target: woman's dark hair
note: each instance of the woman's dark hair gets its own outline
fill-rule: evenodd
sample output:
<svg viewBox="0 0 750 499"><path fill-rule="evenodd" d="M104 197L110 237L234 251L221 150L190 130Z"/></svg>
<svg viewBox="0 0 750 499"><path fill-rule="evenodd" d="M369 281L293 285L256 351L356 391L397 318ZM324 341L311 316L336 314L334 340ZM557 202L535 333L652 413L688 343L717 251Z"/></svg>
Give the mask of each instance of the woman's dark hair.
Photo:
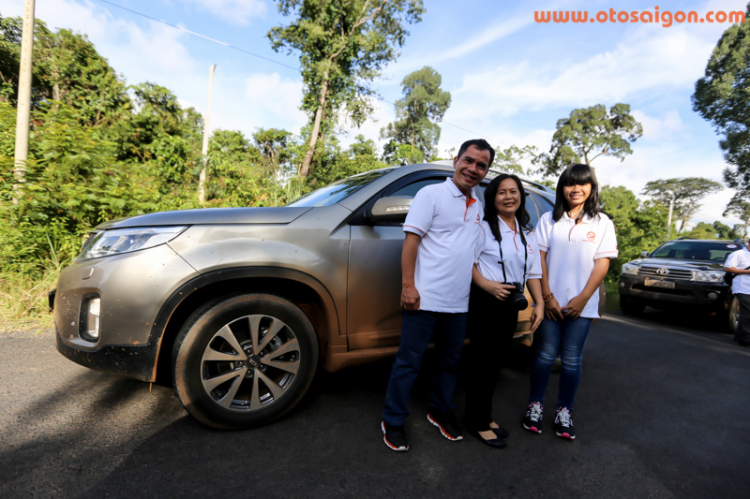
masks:
<svg viewBox="0 0 750 499"><path fill-rule="evenodd" d="M498 242L502 241L499 229L498 214L495 204L495 198L499 189L501 182L507 179L512 179L516 182L520 195L520 204L516 213L516 217L520 225L519 229L528 231L532 230L530 223L530 217L525 208L526 200L526 194L520 179L516 175L503 173L492 180L485 190L484 195L484 220L488 222L493 235ZM525 245L525 238L522 237Z"/></svg>
<svg viewBox="0 0 750 499"><path fill-rule="evenodd" d="M553 218L555 222L559 221L562 217L564 213L570 210L563 191L566 186L591 184L591 192L583 207L582 214L585 214L592 218L603 212L600 207L598 182L594 171L588 164L572 164L561 175L557 185L555 205L553 211Z"/></svg>

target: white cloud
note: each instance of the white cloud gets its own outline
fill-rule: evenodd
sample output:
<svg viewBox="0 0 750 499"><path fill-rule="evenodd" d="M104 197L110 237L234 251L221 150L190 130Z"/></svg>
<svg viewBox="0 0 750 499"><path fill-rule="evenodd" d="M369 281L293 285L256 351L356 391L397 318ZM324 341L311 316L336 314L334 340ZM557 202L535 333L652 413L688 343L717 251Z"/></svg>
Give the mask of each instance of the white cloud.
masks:
<svg viewBox="0 0 750 499"><path fill-rule="evenodd" d="M307 122L307 116L299 108L303 93L303 85L301 80L293 80L289 78L283 78L277 73L270 74L257 74L245 79L245 98L249 106L248 111L252 117L248 118L260 127L267 127L272 126L296 132Z"/></svg>
<svg viewBox="0 0 750 499"><path fill-rule="evenodd" d="M261 0L189 0L189 1L206 10L215 16L231 23L242 25L248 25L251 18L264 18L267 10L265 2Z"/></svg>
<svg viewBox="0 0 750 499"><path fill-rule="evenodd" d="M624 101L645 92L653 94L676 88L689 89L703 72L707 60L715 44L715 38L708 38L683 26L674 29L648 30L638 29L615 46L612 50L600 53L581 61L571 61L568 56L543 64L522 61L514 64L504 64L482 74L466 74L460 89L453 94L458 98L466 94L472 101L481 103L479 111L511 115L523 110L537 110L552 106L570 106L579 107L596 103Z"/></svg>
<svg viewBox="0 0 750 499"><path fill-rule="evenodd" d="M640 141L663 141L672 139L680 132L684 131L686 127L677 110L671 110L665 113L662 118L648 116L646 113L639 110L634 110L631 114L643 127L643 135Z"/></svg>

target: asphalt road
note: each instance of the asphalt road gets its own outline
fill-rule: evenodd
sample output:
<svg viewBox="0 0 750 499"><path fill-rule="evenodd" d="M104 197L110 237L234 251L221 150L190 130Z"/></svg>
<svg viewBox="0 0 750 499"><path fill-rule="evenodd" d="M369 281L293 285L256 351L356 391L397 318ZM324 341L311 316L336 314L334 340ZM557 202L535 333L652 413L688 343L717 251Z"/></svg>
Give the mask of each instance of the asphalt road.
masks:
<svg viewBox="0 0 750 499"><path fill-rule="evenodd" d="M750 349L737 346L713 324L681 313L678 318L654 311L637 320L613 314L592 328L584 357L584 372L575 415L577 439L574 443L554 437L549 414L542 436L525 432L519 425L528 392L528 371L506 369L495 397L496 419L511 431L508 448L496 451L469 437L461 442L448 442L425 420L428 387L424 379L416 385L408 427L411 451L396 454L384 446L378 423L390 365L389 361L319 376L304 403L284 419L268 427L242 432L220 432L204 427L188 416L170 389L94 372L71 363L56 352L52 334L36 336L20 334L0 336L0 497L182 497L187 496L298 497L750 497ZM463 414L464 387L459 382L457 415ZM554 403L557 378L554 374L547 400Z"/></svg>

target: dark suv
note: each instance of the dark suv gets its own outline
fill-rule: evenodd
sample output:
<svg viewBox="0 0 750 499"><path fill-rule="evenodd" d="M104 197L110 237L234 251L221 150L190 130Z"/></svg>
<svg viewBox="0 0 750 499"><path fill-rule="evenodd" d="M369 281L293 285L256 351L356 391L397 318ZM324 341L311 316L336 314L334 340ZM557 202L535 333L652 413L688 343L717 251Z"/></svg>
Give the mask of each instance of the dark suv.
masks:
<svg viewBox="0 0 750 499"><path fill-rule="evenodd" d="M651 253L643 252L640 258L623 265L619 283L620 305L624 313L634 315L642 313L646 305L663 309L687 307L692 310L697 309L720 315L732 331L736 330L739 306L724 278L723 265L728 255L742 247L741 243L729 241L699 240L683 238L663 243Z"/></svg>

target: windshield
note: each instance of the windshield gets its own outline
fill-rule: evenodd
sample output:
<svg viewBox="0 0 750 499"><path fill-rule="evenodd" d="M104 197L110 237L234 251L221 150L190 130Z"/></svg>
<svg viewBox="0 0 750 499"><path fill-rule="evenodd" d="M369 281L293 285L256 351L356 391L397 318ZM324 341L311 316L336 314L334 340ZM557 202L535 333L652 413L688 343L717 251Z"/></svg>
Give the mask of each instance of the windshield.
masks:
<svg viewBox="0 0 750 499"><path fill-rule="evenodd" d="M291 207L314 207L329 206L342 200L360 189L364 186L388 173L395 168L387 168L385 169L375 170L348 177L313 191L299 198L287 205Z"/></svg>
<svg viewBox="0 0 750 499"><path fill-rule="evenodd" d="M729 254L740 249L741 245L734 243L724 243L693 241L676 241L672 242L668 242L659 247L652 253L649 256L653 258L670 258L681 259L708 260L723 263Z"/></svg>

